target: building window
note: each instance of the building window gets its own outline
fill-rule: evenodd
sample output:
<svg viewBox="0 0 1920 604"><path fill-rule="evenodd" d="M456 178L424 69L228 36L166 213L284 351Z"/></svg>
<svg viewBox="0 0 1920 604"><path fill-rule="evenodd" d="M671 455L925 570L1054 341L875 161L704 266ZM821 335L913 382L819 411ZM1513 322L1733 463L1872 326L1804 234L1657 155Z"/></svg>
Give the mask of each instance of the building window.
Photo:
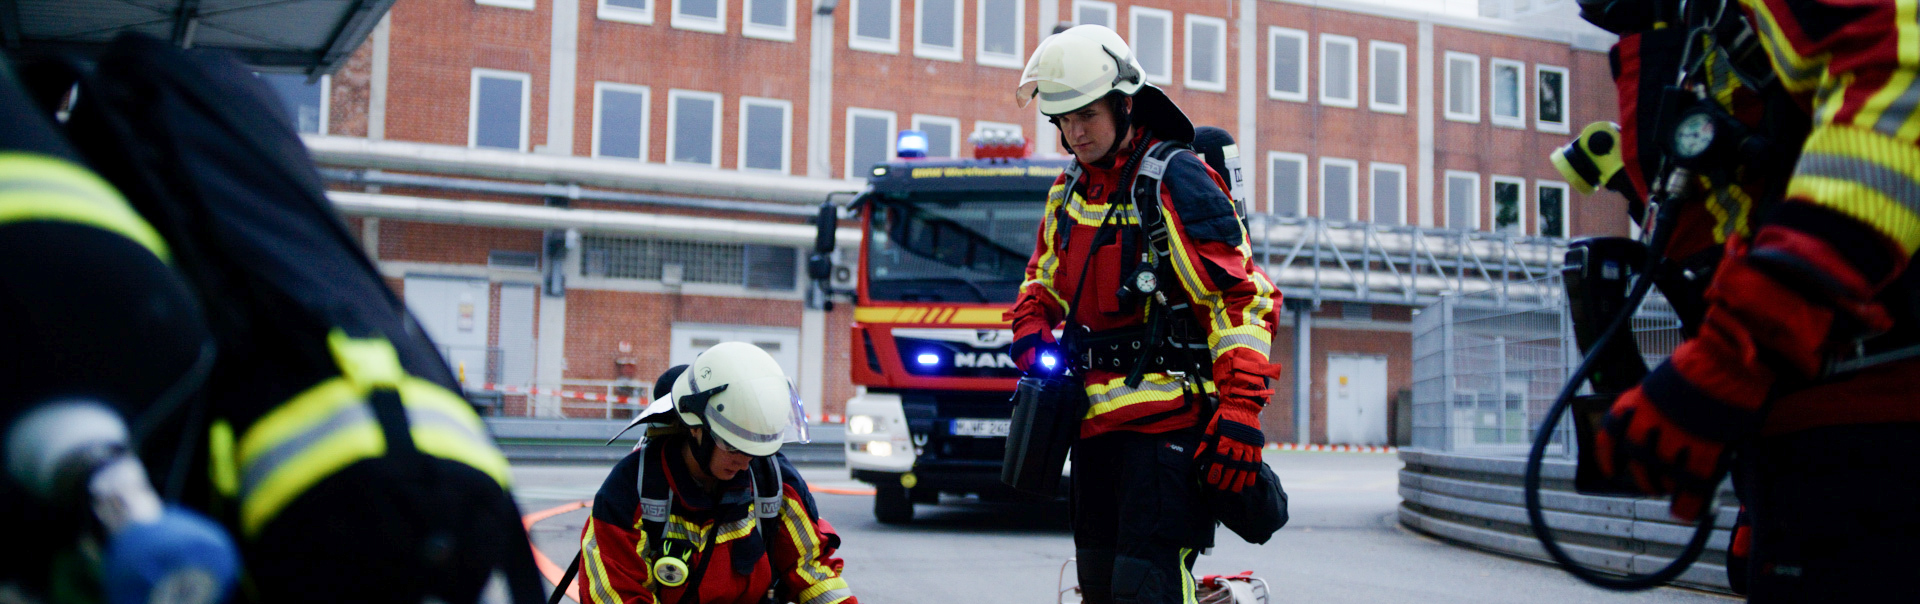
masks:
<svg viewBox="0 0 1920 604"><path fill-rule="evenodd" d="M535 8L536 0L475 0L476 4L487 6L491 6L520 9L531 10Z"/></svg>
<svg viewBox="0 0 1920 604"><path fill-rule="evenodd" d="M795 0L744 0L745 17L741 34L746 37L790 42L795 40L794 13Z"/></svg>
<svg viewBox="0 0 1920 604"><path fill-rule="evenodd" d="M1536 181L1536 203L1538 211L1537 234L1548 237L1563 238L1568 237L1567 218L1568 187L1565 183L1542 181Z"/></svg>
<svg viewBox="0 0 1920 604"><path fill-rule="evenodd" d="M1307 194L1306 156L1301 154L1280 152L1269 152L1270 174L1270 213L1276 216L1289 217L1305 216L1304 207Z"/></svg>
<svg viewBox="0 0 1920 604"><path fill-rule="evenodd" d="M894 156L896 116L894 112L850 107L847 111L846 134L846 178L864 180L869 176L874 165L891 160Z"/></svg>
<svg viewBox="0 0 1920 604"><path fill-rule="evenodd" d="M1224 73L1225 59L1225 47L1224 40L1226 24L1223 19L1189 14L1186 18L1185 53L1187 60L1185 74L1185 87L1196 90L1222 92L1226 90Z"/></svg>
<svg viewBox="0 0 1920 604"><path fill-rule="evenodd" d="M1569 83L1567 68L1540 65L1536 65L1536 85L1537 103L1536 122L1538 130L1556 133L1568 133L1570 121L1567 114L1568 87Z"/></svg>
<svg viewBox="0 0 1920 604"><path fill-rule="evenodd" d="M1320 176L1321 217L1335 221L1357 221L1356 187L1355 178L1357 171L1357 162L1348 159L1322 158L1320 162L1321 171Z"/></svg>
<svg viewBox="0 0 1920 604"><path fill-rule="evenodd" d="M959 156L959 143L960 121L955 118L915 114L912 118L912 129L923 132L926 136L928 144L927 158L950 158Z"/></svg>
<svg viewBox="0 0 1920 604"><path fill-rule="evenodd" d="M1446 102L1444 113L1446 119L1454 121L1479 122L1478 78L1479 56L1454 52L1446 52L1445 94Z"/></svg>
<svg viewBox="0 0 1920 604"><path fill-rule="evenodd" d="M1502 59L1492 59L1490 63L1491 71L1490 81L1491 93L1491 120L1494 125L1515 128L1525 128L1524 105L1525 93L1523 76L1525 69L1525 63Z"/></svg>
<svg viewBox="0 0 1920 604"><path fill-rule="evenodd" d="M746 244L743 249L745 262L744 271L745 275L744 286L750 289L789 291L796 289L798 270L797 260L798 256L796 248L777 246Z"/></svg>
<svg viewBox="0 0 1920 604"><path fill-rule="evenodd" d="M472 72L469 124L469 147L523 151L527 150L530 76L524 73L475 68Z"/></svg>
<svg viewBox="0 0 1920 604"><path fill-rule="evenodd" d="M330 88L330 76L323 75L316 81L310 82L308 76L300 74L263 73L255 75L272 90L280 100L296 132L303 134L327 134Z"/></svg>
<svg viewBox="0 0 1920 604"><path fill-rule="evenodd" d="M1164 85L1172 83L1170 58L1172 13L1166 10L1137 7L1130 7L1130 29L1128 41L1150 82Z"/></svg>
<svg viewBox="0 0 1920 604"><path fill-rule="evenodd" d="M597 18L603 20L640 24L650 24L654 22L652 0L598 0Z"/></svg>
<svg viewBox="0 0 1920 604"><path fill-rule="evenodd" d="M668 164L719 168L718 149L721 132L720 112L722 97L716 93L678 90L669 90L668 127Z"/></svg>
<svg viewBox="0 0 1920 604"><path fill-rule="evenodd" d="M1525 185L1525 180L1521 178L1501 176L1491 176L1493 198L1494 228L1496 232L1519 235L1526 235L1525 220L1526 206L1523 192Z"/></svg>
<svg viewBox="0 0 1920 604"><path fill-rule="evenodd" d="M1307 101L1307 35L1305 31L1278 27L1269 27L1270 66L1268 96L1273 99L1303 102Z"/></svg>
<svg viewBox="0 0 1920 604"><path fill-rule="evenodd" d="M851 33L848 44L852 49L891 54L898 54L898 21L897 17L899 0L852 0L850 21Z"/></svg>
<svg viewBox="0 0 1920 604"><path fill-rule="evenodd" d="M592 155L598 157L615 157L645 161L647 152L647 133L650 95L648 87L601 82L595 82L595 127L592 143Z"/></svg>
<svg viewBox="0 0 1920 604"><path fill-rule="evenodd" d="M960 61L962 57L960 38L963 19L963 0L916 0L916 19L915 56L925 58L953 61Z"/></svg>
<svg viewBox="0 0 1920 604"><path fill-rule="evenodd" d="M1076 24L1092 24L1099 25L1112 29L1116 29L1115 21L1116 9L1114 3L1095 0L1076 0L1073 5L1073 19Z"/></svg>
<svg viewBox="0 0 1920 604"><path fill-rule="evenodd" d="M1448 170L1445 175L1446 227L1456 229L1475 230L1479 229L1479 190L1480 174Z"/></svg>
<svg viewBox="0 0 1920 604"><path fill-rule="evenodd" d="M1404 216L1406 204L1406 168L1400 164L1370 163L1371 214L1369 221L1376 224L1401 225L1406 223Z"/></svg>
<svg viewBox="0 0 1920 604"><path fill-rule="evenodd" d="M1370 109L1374 111L1403 114L1407 112L1405 89L1406 75L1406 47L1402 44L1370 40Z"/></svg>
<svg viewBox="0 0 1920 604"><path fill-rule="evenodd" d="M582 275L586 277L657 281L673 278L685 283L739 286L754 289L788 291L796 289L798 272L797 249L787 247L588 235L582 238Z"/></svg>
<svg viewBox="0 0 1920 604"><path fill-rule="evenodd" d="M739 153L738 164L741 170L771 171L786 175L790 169L791 127L791 102L786 100L751 97L742 97L740 102Z"/></svg>
<svg viewBox="0 0 1920 604"><path fill-rule="evenodd" d="M1357 85L1357 40L1353 37L1322 34L1320 47L1321 59L1320 69L1321 81L1320 101L1323 105L1352 108L1358 106Z"/></svg>
<svg viewBox="0 0 1920 604"><path fill-rule="evenodd" d="M673 0L673 13L671 24L674 28L713 33L726 33L726 19L725 12L727 0Z"/></svg>
<svg viewBox="0 0 1920 604"><path fill-rule="evenodd" d="M977 47L976 60L979 64L1020 69L1024 67L1025 56L1023 50L1024 0L976 0L978 7Z"/></svg>

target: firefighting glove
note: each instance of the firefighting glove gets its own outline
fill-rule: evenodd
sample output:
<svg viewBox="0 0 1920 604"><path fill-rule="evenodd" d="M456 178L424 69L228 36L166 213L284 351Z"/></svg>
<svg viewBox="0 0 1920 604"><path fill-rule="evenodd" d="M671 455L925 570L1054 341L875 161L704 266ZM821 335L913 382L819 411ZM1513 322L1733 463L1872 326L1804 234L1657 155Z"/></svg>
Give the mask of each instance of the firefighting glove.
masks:
<svg viewBox="0 0 1920 604"><path fill-rule="evenodd" d="M1050 376L1059 375L1065 366L1066 362L1060 347L1053 339L1051 332L1046 330L1040 330L1017 338L1011 346L1011 354L1018 369L1025 375Z"/></svg>
<svg viewBox="0 0 1920 604"><path fill-rule="evenodd" d="M1243 348L1229 351L1215 360L1214 369L1216 390L1221 402L1209 424L1196 456L1203 482L1215 489L1237 493L1252 484L1260 469L1265 436L1261 431L1260 412L1272 394L1266 379L1277 374L1280 367L1268 363L1253 351Z"/></svg>

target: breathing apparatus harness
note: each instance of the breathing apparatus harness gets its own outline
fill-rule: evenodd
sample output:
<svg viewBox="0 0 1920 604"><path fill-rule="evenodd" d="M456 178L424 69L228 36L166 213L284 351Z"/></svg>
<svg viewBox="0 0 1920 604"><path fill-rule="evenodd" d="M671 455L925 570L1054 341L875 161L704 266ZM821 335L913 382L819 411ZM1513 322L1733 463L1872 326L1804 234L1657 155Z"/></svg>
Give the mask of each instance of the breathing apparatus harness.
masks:
<svg viewBox="0 0 1920 604"><path fill-rule="evenodd" d="M1615 311L1598 333L1578 326L1587 349L1538 428L1525 465L1523 491L1531 531L1551 558L1570 574L1596 587L1627 592L1661 586L1685 572L1701 555L1714 527L1715 497L1705 498L1695 516L1701 519L1680 555L1653 573L1621 575L1597 571L1574 561L1562 548L1547 525L1540 495L1543 457L1562 416L1574 404L1581 386L1591 378L1597 394L1585 397L1575 415L1600 416L1615 398L1647 372L1633 341L1620 335L1657 281L1680 312L1688 333L1698 316L1688 317L1687 308L1705 309L1705 302L1697 299L1712 276L1710 263L1703 271L1694 263L1665 257L1684 206L1712 193L1698 187L1702 175L1717 187L1731 186L1742 170L1770 170L1766 174L1789 174L1798 154L1798 142L1806 133L1791 116L1799 110L1780 86L1754 32L1729 1L1712 5L1686 0L1676 6L1653 0L1583 1L1583 18L1616 32L1659 30L1633 24L1686 22L1682 35L1676 81L1653 94L1640 90L1639 102L1655 102L1656 121L1638 124L1656 138L1652 166L1660 177L1649 180L1644 216L1651 226L1644 235L1644 248L1629 240L1581 245L1568 252L1568 286L1576 305L1589 302L1588 320L1601 320L1597 308ZM1731 116L1700 81L1713 50L1721 52L1727 68L1747 88L1758 93L1765 113L1758 133ZM1594 274L1599 262L1609 262L1607 279L1630 278L1631 286L1624 299L1584 300L1574 290L1576 272ZM1576 478L1576 490L1597 494L1638 494L1621 482L1589 489L1589 478L1600 475L1583 452ZM1757 207L1749 209L1750 224L1756 227L1764 206L1783 195L1785 178L1774 178L1754 198ZM1584 451L1591 422L1581 425ZM1618 191L1625 178L1607 184ZM1625 269L1635 271L1624 277L1611 272ZM1617 266L1639 260L1639 267ZM1676 14L1657 14L1668 7ZM1617 243L1634 244L1624 251ZM1630 358L1624 372L1621 359Z"/></svg>

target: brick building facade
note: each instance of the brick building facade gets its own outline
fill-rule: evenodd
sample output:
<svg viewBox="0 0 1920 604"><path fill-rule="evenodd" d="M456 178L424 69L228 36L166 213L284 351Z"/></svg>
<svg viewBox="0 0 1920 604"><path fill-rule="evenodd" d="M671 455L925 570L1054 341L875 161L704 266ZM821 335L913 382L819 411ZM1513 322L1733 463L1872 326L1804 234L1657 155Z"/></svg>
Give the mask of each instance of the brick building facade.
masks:
<svg viewBox="0 0 1920 604"><path fill-rule="evenodd" d="M971 155L967 136L986 131L1018 133L1047 155L1059 147L1043 118L1014 104L1012 93L1027 54L1060 23L1110 24L1133 44L1149 74L1198 124L1220 126L1240 138L1255 211L1276 216L1556 237L1626 233L1619 199L1570 192L1544 157L1585 123L1615 116L1603 38L1578 23L1533 24L1416 12L1360 2L1116 0L403 0L345 66L313 86L279 86L292 104L321 112L308 140L340 192L374 205L341 206L388 277L435 329L454 330L488 352L471 358L469 385L504 384L570 392L570 403L508 393L504 413L618 417L626 412L583 395L632 391L705 340L752 336L780 349L816 416L832 422L855 391L846 377L852 308L808 309L804 216L824 195L751 193L760 189L855 190L866 161L891 155L892 131L918 127L935 136L933 155ZM1305 436L1295 430L1292 387L1279 383L1266 428L1275 440L1327 442L1328 358L1383 357L1387 396L1410 388L1410 305L1329 300L1314 311L1307 397L1313 422ZM562 216L585 211L631 213L632 227L547 226L514 216ZM600 200L564 193L585 172L606 175L599 187L628 197ZM1272 355L1295 372L1293 328L1282 324ZM1313 293L1283 286L1288 298L1306 301ZM734 186L746 194L688 194ZM466 282L486 296L460 293Z"/></svg>

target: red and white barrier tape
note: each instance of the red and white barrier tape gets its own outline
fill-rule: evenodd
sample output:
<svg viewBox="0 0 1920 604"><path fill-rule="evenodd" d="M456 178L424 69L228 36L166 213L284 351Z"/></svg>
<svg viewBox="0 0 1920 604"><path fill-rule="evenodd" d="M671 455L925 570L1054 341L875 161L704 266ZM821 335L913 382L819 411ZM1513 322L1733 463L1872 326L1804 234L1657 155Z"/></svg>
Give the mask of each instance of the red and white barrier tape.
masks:
<svg viewBox="0 0 1920 604"><path fill-rule="evenodd" d="M503 392L507 394L530 395L556 395L564 399L604 402L642 406L650 403L651 399L643 397L626 396L569 390L560 390L485 383L477 391ZM814 422L838 424L845 423L844 415L837 413L822 413L811 418Z"/></svg>
<svg viewBox="0 0 1920 604"><path fill-rule="evenodd" d="M1384 453L1397 453L1397 447L1389 446L1349 445L1327 445L1317 444L1301 445L1293 443L1268 444L1266 450L1292 451L1331 452Z"/></svg>

